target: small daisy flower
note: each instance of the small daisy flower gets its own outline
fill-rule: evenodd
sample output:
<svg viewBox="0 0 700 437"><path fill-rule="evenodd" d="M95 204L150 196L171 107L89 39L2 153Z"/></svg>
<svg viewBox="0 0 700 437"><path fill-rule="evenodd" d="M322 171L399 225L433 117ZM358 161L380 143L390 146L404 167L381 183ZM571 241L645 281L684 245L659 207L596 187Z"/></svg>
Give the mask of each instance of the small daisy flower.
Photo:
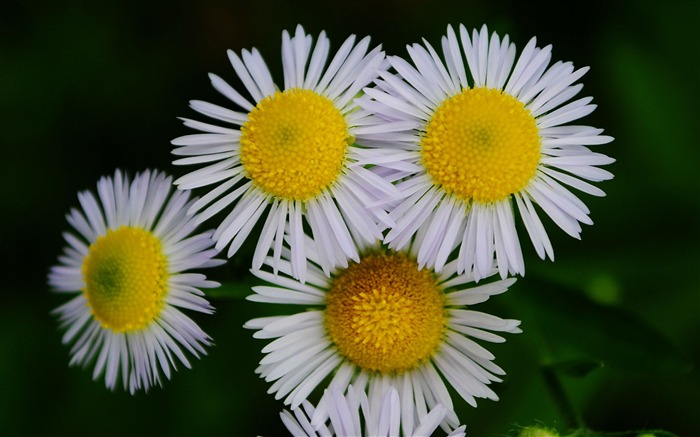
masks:
<svg viewBox="0 0 700 437"><path fill-rule="evenodd" d="M250 321L244 327L257 330L253 337L274 340L262 349L265 354L256 372L273 385L268 390L295 410L326 377L333 375L328 389L344 392L349 384L368 390L370 401L393 387L399 392L403 433L409 436L426 413L440 403L449 411L442 424L449 429L459 425L445 380L472 406L476 406L475 398L499 399L488 385L505 372L492 362L495 356L472 339L503 343L503 338L488 331L518 333L520 321L506 320L464 307L488 300L490 296L505 292L515 279L500 280L474 287L472 275L456 275L456 261L449 262L439 275L427 268L420 269L413 254L375 247L363 251L360 261L334 270L329 278L318 267L317 255L310 250L306 285L290 278L291 268L288 262L279 263L279 276L260 269L255 275L273 285L253 287L252 301L282 304L298 304L313 308L293 315L258 318ZM312 422L316 425L324 423L330 413L327 394L319 402Z"/></svg>
<svg viewBox="0 0 700 437"><path fill-rule="evenodd" d="M51 268L47 281L55 291L75 296L54 311L65 331L63 344L72 344L70 365L86 365L97 357L92 379L104 374L107 388L114 389L118 380L132 393L161 383L161 372L169 379L177 361L190 368L185 350L196 357L206 353L204 347L211 344L210 339L180 308L210 314L213 310L199 289L219 286L202 275L184 272L192 269L215 266L224 262L212 258L217 252L213 248L212 231L193 235L195 218L186 216L185 210L193 204L189 192L175 192L171 195L172 179L162 173L147 171L136 175L132 182L118 170L113 177L102 177L97 184L98 197L88 190L77 194L83 211L73 208L66 216L74 231L62 234L68 244L58 259L59 264Z"/></svg>
<svg viewBox="0 0 700 437"><path fill-rule="evenodd" d="M614 138L602 134L602 129L568 124L591 113L595 109L590 96L571 101L584 87L576 82L588 71L588 67L575 70L571 62L556 62L550 66L551 46L539 49L533 37L516 60L516 49L507 35L502 39L495 33L489 38L486 26L471 34L461 25L459 39L451 26L442 40L443 60L428 42L407 47L413 65L398 56L388 58L398 75L382 72L376 88L365 90L367 94L358 101L362 107L384 119L394 129L369 136L395 149L393 163L402 162L413 169L392 172L404 197L394 205L390 216L396 223L383 240L392 248L401 249L416 237L419 264L433 266L439 273L453 252L459 247L457 272L474 270L476 280L486 276L495 258L502 278L510 274L524 274L524 263L514 217L516 207L538 255L554 259L552 246L534 205L538 205L561 229L574 238L580 238L581 223L592 224L587 206L568 187L596 196L604 196L604 192L586 181L601 181L613 178L611 173L597 167L615 162L610 157L591 151L588 146L609 143Z"/></svg>
<svg viewBox="0 0 700 437"><path fill-rule="evenodd" d="M229 207L229 212L214 234L217 249L228 247L229 258L237 251L261 217L266 216L252 261L253 269L259 269L271 248L275 260L279 261L285 233L290 236L293 276L303 281L305 276L304 227L308 225L313 235L315 249L321 256L322 268L327 272L335 265L347 265L347 258L358 260L356 244L383 239L382 230L393 223L380 205L382 200L399 198L398 190L388 181L361 165L383 153L370 147L358 147L366 133L385 129L375 118L358 109L353 99L389 65L379 46L368 52L369 36L356 43L354 34L346 40L328 64L330 42L322 31L312 52L312 39L299 25L293 38L285 30L282 40L282 61L284 73L284 90L278 89L259 51L243 50L241 56L229 50L229 60L253 101L249 100L217 76L210 73L211 85L243 111L232 110L201 101L191 101L191 107L200 113L230 126L225 127L184 119L185 125L203 132L178 138L172 141L176 148L173 154L187 157L173 161L176 165L201 164L206 166L174 181L182 189L218 185L190 208L190 213L204 209L198 220L203 221Z"/></svg>
<svg viewBox="0 0 700 437"><path fill-rule="evenodd" d="M391 387L378 399L378 403L371 404L364 390L356 390L353 386L349 385L345 396L337 389L331 394L326 390L325 395L330 397L329 408L329 419L323 424L315 428L311 423L316 409L307 401L303 402L301 407L294 410L293 414L285 409L280 415L283 422L292 435L297 436L322 437L334 435L339 436L399 436L401 422L400 417L401 409L399 392L395 388ZM423 436L427 437L432 435L448 413L447 409L438 403L420 422L409 435L405 432L400 435ZM449 433L448 437L464 437L466 427L463 425Z"/></svg>

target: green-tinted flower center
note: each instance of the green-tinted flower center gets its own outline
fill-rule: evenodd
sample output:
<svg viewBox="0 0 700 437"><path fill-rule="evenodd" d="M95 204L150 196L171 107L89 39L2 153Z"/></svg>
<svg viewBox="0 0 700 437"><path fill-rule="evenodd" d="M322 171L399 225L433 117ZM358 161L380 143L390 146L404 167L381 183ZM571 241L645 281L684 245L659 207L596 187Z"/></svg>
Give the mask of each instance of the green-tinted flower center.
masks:
<svg viewBox="0 0 700 437"><path fill-rule="evenodd" d="M85 286L83 291L94 318L99 321L103 328L118 332L132 331L142 329L150 324L163 308L168 279L167 260L163 253L159 239L150 232L142 229L124 226L116 230L109 230L106 235L101 236L90 246L89 251L83 262L82 270Z"/></svg>
<svg viewBox="0 0 700 437"><path fill-rule="evenodd" d="M296 88L276 93L262 100L249 114L249 119L241 129L241 161L248 175L254 183L265 191L279 198L294 200L307 200L316 196L338 178L343 167L347 148L354 140L350 137L344 117L331 100L310 90Z"/></svg>
<svg viewBox="0 0 700 437"><path fill-rule="evenodd" d="M497 89L483 88L470 88L444 101L437 109L427 125L425 135L421 142L422 161L435 184L467 201L472 200L484 203L502 200L523 189L535 174L540 158L540 139L535 119L518 99Z"/></svg>

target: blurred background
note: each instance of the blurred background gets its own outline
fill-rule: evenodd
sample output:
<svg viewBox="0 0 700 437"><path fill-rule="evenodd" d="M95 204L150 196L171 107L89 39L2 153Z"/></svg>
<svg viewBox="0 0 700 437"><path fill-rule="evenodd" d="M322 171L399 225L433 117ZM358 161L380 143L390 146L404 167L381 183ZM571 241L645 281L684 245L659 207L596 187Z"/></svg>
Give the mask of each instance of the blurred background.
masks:
<svg viewBox="0 0 700 437"><path fill-rule="evenodd" d="M45 275L64 246L60 232L69 229L63 215L77 203L77 190L94 189L97 179L121 167L132 173L156 167L179 176L192 169L172 167L170 139L189 133L175 117L204 118L188 108L190 98L231 106L209 84L206 72L215 72L238 88L239 84L226 56L225 49L259 48L278 83L282 82L280 54L281 31L301 23L313 36L325 28L335 49L349 34L370 35L390 54L405 55L405 45L424 38L437 46L449 23L507 32L520 50L533 35L541 46L553 44L553 58L592 68L583 79L585 95L594 96L599 108L582 122L604 129L617 140L597 149L617 159L610 168L616 179L599 185L608 193L607 199L580 195L591 209L595 226L584 230L582 241L572 240L550 222L545 223L556 251L556 263L540 261L528 241L523 243L528 274L510 291L475 309L522 320L524 333L490 348L508 375L495 388L501 402L481 401L475 410L458 399L456 403L470 436L513 435L520 427L540 423L566 432L573 424L550 389L552 377L561 383L562 393L588 428L600 431L663 429L682 436L700 436L698 414L700 339L700 155L698 120L700 55L697 42L699 1L620 1L538 4L529 2L455 1L350 1L93 2L5 1L0 6L0 238L2 278L0 297L0 433L4 436L63 435L280 435L285 432L277 415L283 405L265 392L269 386L253 374L263 344L241 328L245 320L279 311L235 297L212 297L217 315L195 318L216 341L205 360L194 360L193 370L180 370L171 382L136 396L105 390L103 380L91 383L91 371L68 367L68 353L50 311L66 299L49 292ZM249 246L227 265L207 273L217 281L247 280Z"/></svg>

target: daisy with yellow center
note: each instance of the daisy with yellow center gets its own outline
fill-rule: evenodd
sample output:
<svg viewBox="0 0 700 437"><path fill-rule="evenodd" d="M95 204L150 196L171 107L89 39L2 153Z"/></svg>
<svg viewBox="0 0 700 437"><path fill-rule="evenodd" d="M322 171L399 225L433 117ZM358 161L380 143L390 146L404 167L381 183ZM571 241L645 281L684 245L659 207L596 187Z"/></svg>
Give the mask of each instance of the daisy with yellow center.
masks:
<svg viewBox="0 0 700 437"><path fill-rule="evenodd" d="M444 61L430 44L408 46L409 55L415 66L399 57L388 58L398 75L382 72L376 88L370 89L357 101L363 108L385 120L389 128L380 134L370 134L370 139L392 145L395 151L392 166L383 173L395 181L404 198L394 204L389 216L396 222L384 240L391 248L401 249L413 241L418 247L418 263L441 271L454 251L458 260L457 272L472 271L477 281L490 271L495 258L501 277L524 273L524 263L514 219L516 206L538 255L554 259L552 246L534 205L538 205L559 227L574 238L580 238L581 223L592 224L587 206L565 186L596 196L604 196L604 192L586 181L601 181L613 178L612 174L598 167L615 161L605 155L592 152L587 146L609 143L613 138L592 127L565 125L592 112L595 108L589 97L570 101L583 87L575 83L589 68L575 70L570 62L557 62L550 66L551 46L539 49L533 37L516 61L516 50L506 34L502 41L495 32L489 39L486 27L471 34L461 25L458 38L451 25L441 42Z"/></svg>
<svg viewBox="0 0 700 437"><path fill-rule="evenodd" d="M215 266L224 262L212 258L217 252L213 247L212 232L194 234L196 218L187 216L184 211L193 204L188 192L176 192L171 195L172 179L161 173L147 171L137 175L132 182L117 171L114 178L104 177L97 184L98 197L87 190L78 195L82 210L72 209L67 217L75 232L63 234L68 245L49 274L49 283L55 291L75 295L70 301L55 310L66 332L63 337L63 343L72 344L70 365L86 365L97 357L92 379L104 374L106 386L112 390L119 382L132 393L161 383L161 373L169 379L177 361L189 368L190 364L184 350L199 358L211 340L180 308L210 314L213 310L199 289L218 286L216 282L207 281L204 275L184 272L191 269Z"/></svg>
<svg viewBox="0 0 700 437"><path fill-rule="evenodd" d="M313 308L293 315L261 318L249 321L244 327L257 330L253 337L274 340L262 349L265 354L256 372L273 385L268 390L295 410L321 382L332 374L329 390L344 393L350 384L367 393L371 412L377 410L388 390L395 389L399 397L401 430L404 435L413 435L417 425L438 403L448 410L441 423L447 431L459 425L445 381L449 382L461 397L475 407L475 398L499 399L489 387L504 371L492 362L494 356L472 339L502 343L503 338L488 331L518 333L520 321L508 320L464 308L488 300L490 296L505 292L515 279L500 280L474 287L471 274L456 275L456 261L448 263L440 274L426 268L420 269L414 254L376 247L363 250L359 262L351 262L348 267L335 269L329 278L319 267L318 254L310 250L307 268L307 282L303 284L291 278L291 264L285 260L279 264L279 275L261 269L254 274L273 285L254 287L250 300L278 304L297 304ZM316 427L323 426L331 413L330 394L326 393L317 404L311 423Z"/></svg>
<svg viewBox="0 0 700 437"><path fill-rule="evenodd" d="M178 147L172 153L184 157L175 161L176 165L205 164L202 168L180 178L175 182L182 190L212 185L217 185L190 209L190 213L203 210L198 221L203 221L226 209L228 214L214 234L217 249L228 247L228 257L236 253L257 222L266 214L262 230L252 260L253 269L259 269L268 253L272 252L275 270L280 258L284 239L289 238L293 276L303 281L305 277L304 227L309 227L313 238L313 249L321 255L322 267L327 273L336 265L347 266L347 259L358 259L357 244L370 244L382 238L382 230L393 223L379 204L398 198L399 192L390 182L361 164L383 154L371 141L362 141L367 133L384 131L385 127L363 111L359 111L353 99L388 66L380 46L368 52L369 37L355 43L355 35L348 38L328 63L330 42L322 31L312 52L312 39L299 25L292 38L285 30L282 41L282 62L284 73L284 89L277 87L259 52L243 50L240 57L231 50L228 55L234 69L253 101L246 98L216 75L209 75L213 86L243 111L232 110L201 101L191 101L191 107L202 114L233 126L226 128L185 118L185 125L203 132L178 138L171 142Z"/></svg>

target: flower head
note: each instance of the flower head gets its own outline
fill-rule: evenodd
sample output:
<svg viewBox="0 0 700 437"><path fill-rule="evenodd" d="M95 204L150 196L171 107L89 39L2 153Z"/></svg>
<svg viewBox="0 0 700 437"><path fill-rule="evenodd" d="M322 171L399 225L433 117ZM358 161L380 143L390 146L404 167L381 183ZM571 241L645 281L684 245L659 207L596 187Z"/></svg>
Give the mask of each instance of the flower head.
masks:
<svg viewBox="0 0 700 437"><path fill-rule="evenodd" d="M213 310L199 289L219 286L202 275L185 272L191 269L215 266L224 262L212 258L216 254L210 232L195 234L195 217L186 217L185 210L193 203L188 192L176 192L171 195L172 179L162 173L147 171L136 175L132 182L117 170L114 177L103 177L97 184L98 197L88 190L77 194L83 211L73 208L66 217L74 231L63 235L68 244L59 258L59 264L51 268L48 280L54 291L74 295L71 300L54 311L66 331L63 337L63 343L71 344L71 364L86 365L97 356L93 376L94 380L104 374L106 386L113 390L119 378L124 388L134 392L161 383L161 372L169 379L177 361L190 368L184 349L198 358L210 343L210 338L180 308L210 314Z"/></svg>
<svg viewBox="0 0 700 437"><path fill-rule="evenodd" d="M288 262L281 263L279 276L263 270L255 274L273 285L254 287L250 300L261 302L304 305L313 309L288 316L265 317L249 321L244 327L257 330L255 338L276 339L262 349L265 355L256 371L272 385L269 391L294 409L303 403L311 392L328 376L333 375L328 390L344 392L349 384L368 392L370 400L380 398L393 386L401 399L401 425L404 433L410 436L417 422L439 403L448 410L442 425L456 427L458 423L445 380L471 405L476 406L475 398L499 399L488 386L505 372L493 363L494 355L472 339L502 343L503 338L488 331L519 333L519 320L506 320L464 307L488 300L490 296L504 292L516 279L506 279L473 287L471 274L456 275L456 261L449 263L439 275L429 269L419 269L415 254L376 247L363 248L359 262L352 262L345 268L336 268L328 278L318 267L317 254L310 252L306 284L290 279L291 268ZM312 422L318 426L328 419L330 396L327 392L318 403Z"/></svg>
<svg viewBox="0 0 700 437"><path fill-rule="evenodd" d="M248 100L216 75L210 75L213 86L243 111L232 110L201 101L191 101L192 108L204 115L231 125L223 127L186 119L184 124L203 132L174 139L174 154L187 157L176 160L174 164L206 164L203 168L179 178L176 183L182 190L217 184L189 212L204 209L198 221L203 221L225 209L230 211L214 234L218 250L228 246L228 255L233 256L260 218L266 216L252 261L253 269L259 269L271 248L276 271L285 234L289 236L293 277L305 279L304 227L308 225L313 236L313 247L322 257L321 267L327 272L336 265L347 265L347 259L359 259L355 243L369 243L382 238L382 229L393 223L379 204L381 200L398 198L398 192L392 184L362 165L378 153L370 144L358 147L366 133L378 130L373 118L358 108L353 99L387 67L384 54L378 47L368 52L369 37L355 43L355 35L346 39L328 64L330 44L324 32L320 34L312 52L312 38L298 25L293 38L285 31L282 38L283 90L277 87L259 52L243 50L241 57L230 50L228 56L235 71L253 100Z"/></svg>
<svg viewBox="0 0 700 437"><path fill-rule="evenodd" d="M569 61L550 64L551 46L540 49L533 38L516 59L515 45L495 33L489 38L486 27L471 34L461 25L458 38L451 26L442 40L443 59L429 43L407 46L413 65L397 56L388 58L398 75L382 72L375 88L365 90L367 94L357 101L363 108L383 119L387 130L370 138L394 147L393 171L387 174L397 181L404 198L394 204L389 216L396 222L384 240L392 248L401 249L411 241L418 246L418 262L441 271L452 253L457 250L457 272L473 271L477 281L489 272L495 259L502 277L524 273L524 264L513 213L517 208L539 257L553 258L553 248L534 205L538 205L567 234L579 239L581 228L579 223L592 224L587 207L567 186L595 196L604 196L603 191L585 181L600 181L612 178L612 174L597 167L615 161L605 155L592 152L587 146L609 143L613 139L594 127L567 125L595 110L590 97L571 101L582 89L578 81L589 68L575 69ZM397 169L400 161L405 168Z"/></svg>

